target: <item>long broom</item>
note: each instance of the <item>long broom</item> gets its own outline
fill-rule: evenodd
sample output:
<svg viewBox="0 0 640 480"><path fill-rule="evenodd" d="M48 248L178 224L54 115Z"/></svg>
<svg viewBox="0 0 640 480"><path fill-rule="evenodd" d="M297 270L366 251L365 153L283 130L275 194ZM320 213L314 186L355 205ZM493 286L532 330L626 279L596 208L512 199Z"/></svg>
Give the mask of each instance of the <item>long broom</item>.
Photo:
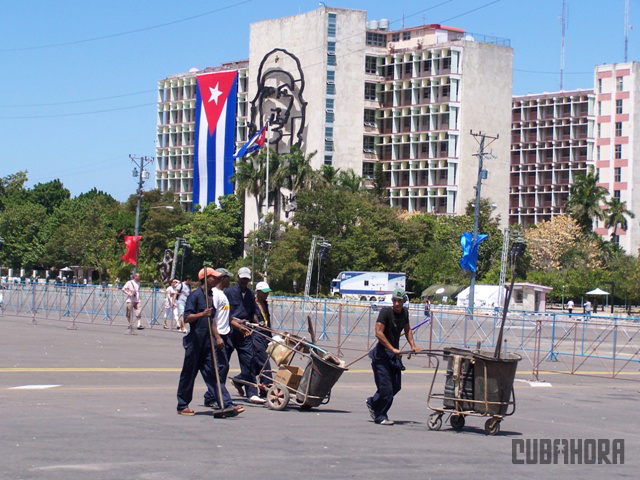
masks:
<svg viewBox="0 0 640 480"><path fill-rule="evenodd" d="M224 403L222 395L221 385L217 359L215 343L213 335L212 322L211 316L208 316L208 322L210 342L212 351L218 398L218 409L213 409L213 418L224 418L238 415L238 414L233 407L224 408ZM206 309L209 309L209 288L206 281L208 268L213 268L204 266L205 278L205 301Z"/></svg>

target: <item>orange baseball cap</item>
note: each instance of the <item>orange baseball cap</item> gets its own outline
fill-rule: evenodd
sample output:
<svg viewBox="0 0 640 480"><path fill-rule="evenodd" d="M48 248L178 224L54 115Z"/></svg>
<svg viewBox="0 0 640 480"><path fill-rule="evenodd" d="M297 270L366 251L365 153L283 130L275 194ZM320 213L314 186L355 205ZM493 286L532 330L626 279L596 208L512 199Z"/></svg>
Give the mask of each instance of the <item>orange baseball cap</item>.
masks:
<svg viewBox="0 0 640 480"><path fill-rule="evenodd" d="M211 267L205 267L199 271L198 278L200 280L204 279L205 275L205 269L207 270L206 275L208 276L219 277L222 275L221 274Z"/></svg>

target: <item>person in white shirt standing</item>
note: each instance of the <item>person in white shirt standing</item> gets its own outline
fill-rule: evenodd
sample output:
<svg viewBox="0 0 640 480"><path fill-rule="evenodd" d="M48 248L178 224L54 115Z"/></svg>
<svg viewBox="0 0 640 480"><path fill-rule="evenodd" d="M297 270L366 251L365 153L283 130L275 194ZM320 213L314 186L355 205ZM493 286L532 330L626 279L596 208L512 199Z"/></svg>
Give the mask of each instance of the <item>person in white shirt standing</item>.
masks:
<svg viewBox="0 0 640 480"><path fill-rule="evenodd" d="M176 321L176 329L182 330L179 315L178 307L176 301L177 293L176 288L178 285L178 280L174 278L166 289L166 293L164 305L164 321L163 328L168 330L169 326L167 324L167 318L171 316L171 321Z"/></svg>
<svg viewBox="0 0 640 480"><path fill-rule="evenodd" d="M134 313L137 321L137 330L145 329L141 324L141 310L139 293L140 289L140 273L134 273L133 279L129 280L123 287L123 291L127 297L126 300L126 317L128 321L129 328L132 328L133 323L132 320L132 316Z"/></svg>
<svg viewBox="0 0 640 480"><path fill-rule="evenodd" d="M187 333L186 326L184 319L184 314L186 302L191 292L191 275L186 275L184 280L177 288L177 302L179 313L179 317L181 328L183 333Z"/></svg>

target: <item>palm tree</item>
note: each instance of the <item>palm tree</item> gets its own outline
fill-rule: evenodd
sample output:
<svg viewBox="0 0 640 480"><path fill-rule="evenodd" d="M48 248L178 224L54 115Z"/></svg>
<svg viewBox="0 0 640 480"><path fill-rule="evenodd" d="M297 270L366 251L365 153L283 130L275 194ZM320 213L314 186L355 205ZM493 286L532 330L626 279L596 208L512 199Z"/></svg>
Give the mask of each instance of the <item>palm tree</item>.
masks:
<svg viewBox="0 0 640 480"><path fill-rule="evenodd" d="M264 194L264 190L265 172L263 166L265 161L260 159L260 155L237 161L235 167L235 172L231 179L236 185L236 193L243 202L246 194L253 197L256 203L256 210L259 218L261 217Z"/></svg>
<svg viewBox="0 0 640 480"><path fill-rule="evenodd" d="M352 168L345 171L339 172L338 177L338 184L340 188L356 193L361 189L362 185L363 178L357 174Z"/></svg>
<svg viewBox="0 0 640 480"><path fill-rule="evenodd" d="M337 180L337 176L340 171L339 167L337 169L331 165L324 164L321 168L319 179L320 183L324 185L334 185Z"/></svg>
<svg viewBox="0 0 640 480"><path fill-rule="evenodd" d="M616 238L618 226L625 231L628 229L627 217L631 219L635 218L635 214L627 209L626 202L620 200L614 197L605 202L608 208L605 213L606 214L605 225L606 228L614 228L611 237L612 242Z"/></svg>
<svg viewBox="0 0 640 480"><path fill-rule="evenodd" d="M588 233L593 230L593 219L605 220L605 214L601 206L609 192L606 188L599 185L599 175L595 172L593 167L590 167L586 175L577 174L574 182L570 190L569 197L566 204L567 211L578 223L582 227L583 232Z"/></svg>
<svg viewBox="0 0 640 480"><path fill-rule="evenodd" d="M299 147L294 146L289 153L283 155L283 160L278 171L278 180L281 186L291 191L290 201L295 201L296 195L300 190L312 188L317 184L319 176L311 165L311 161L317 152L313 152L306 156Z"/></svg>

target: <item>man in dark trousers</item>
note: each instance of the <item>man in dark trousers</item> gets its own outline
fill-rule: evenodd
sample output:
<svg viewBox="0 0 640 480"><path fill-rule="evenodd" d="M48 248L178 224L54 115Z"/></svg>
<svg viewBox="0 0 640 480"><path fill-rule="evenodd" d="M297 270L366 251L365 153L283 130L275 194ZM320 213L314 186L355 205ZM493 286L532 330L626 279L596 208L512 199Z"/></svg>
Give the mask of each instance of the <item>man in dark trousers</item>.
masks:
<svg viewBox="0 0 640 480"><path fill-rule="evenodd" d="M238 376L230 378L232 383L240 395L245 395L249 402L257 404L263 404L267 401L260 397L256 387L243 382L256 383L256 378L252 371L253 358L254 354L251 336L236 328L232 327L231 332L227 339L227 355L230 360L234 349L237 353L241 372ZM223 290L229 301L231 318L247 322L253 322L256 308L254 292L247 287L251 277L251 269L242 266L238 271L236 284Z"/></svg>
<svg viewBox="0 0 640 480"><path fill-rule="evenodd" d="M387 414L393 402L394 396L401 390L401 372L403 368L399 346L400 337L403 331L414 353L421 351L415 344L409 322L408 310L404 308L405 292L403 288L396 288L392 295L392 306L381 308L376 324L375 332L378 343L369 353L377 389L376 393L365 401L372 418L376 424L385 425L394 425L393 421L388 418Z"/></svg>
<svg viewBox="0 0 640 480"><path fill-rule="evenodd" d="M272 373L267 350L271 335L271 325L269 308L267 299L271 290L267 282L259 282L256 286L256 304L255 323L259 326L258 328L262 327L261 332L252 332L251 337L254 351L253 364L253 375L257 377L260 385L260 396L265 397L268 389L272 384Z"/></svg>
<svg viewBox="0 0 640 480"><path fill-rule="evenodd" d="M192 399L194 383L199 370L209 390L215 391L215 376L209 330L209 323L211 323L216 348L224 349L224 342L218 332L215 321L209 321L213 314L211 290L221 275L212 268L207 268L205 278L205 269L200 270L198 277L201 285L190 294L186 302L184 314L184 321L190 325L190 332L182 338L185 351L185 356L179 382L177 397L178 402L177 413L183 415L192 416L196 413L188 407ZM209 295L208 303L204 295Z"/></svg>

